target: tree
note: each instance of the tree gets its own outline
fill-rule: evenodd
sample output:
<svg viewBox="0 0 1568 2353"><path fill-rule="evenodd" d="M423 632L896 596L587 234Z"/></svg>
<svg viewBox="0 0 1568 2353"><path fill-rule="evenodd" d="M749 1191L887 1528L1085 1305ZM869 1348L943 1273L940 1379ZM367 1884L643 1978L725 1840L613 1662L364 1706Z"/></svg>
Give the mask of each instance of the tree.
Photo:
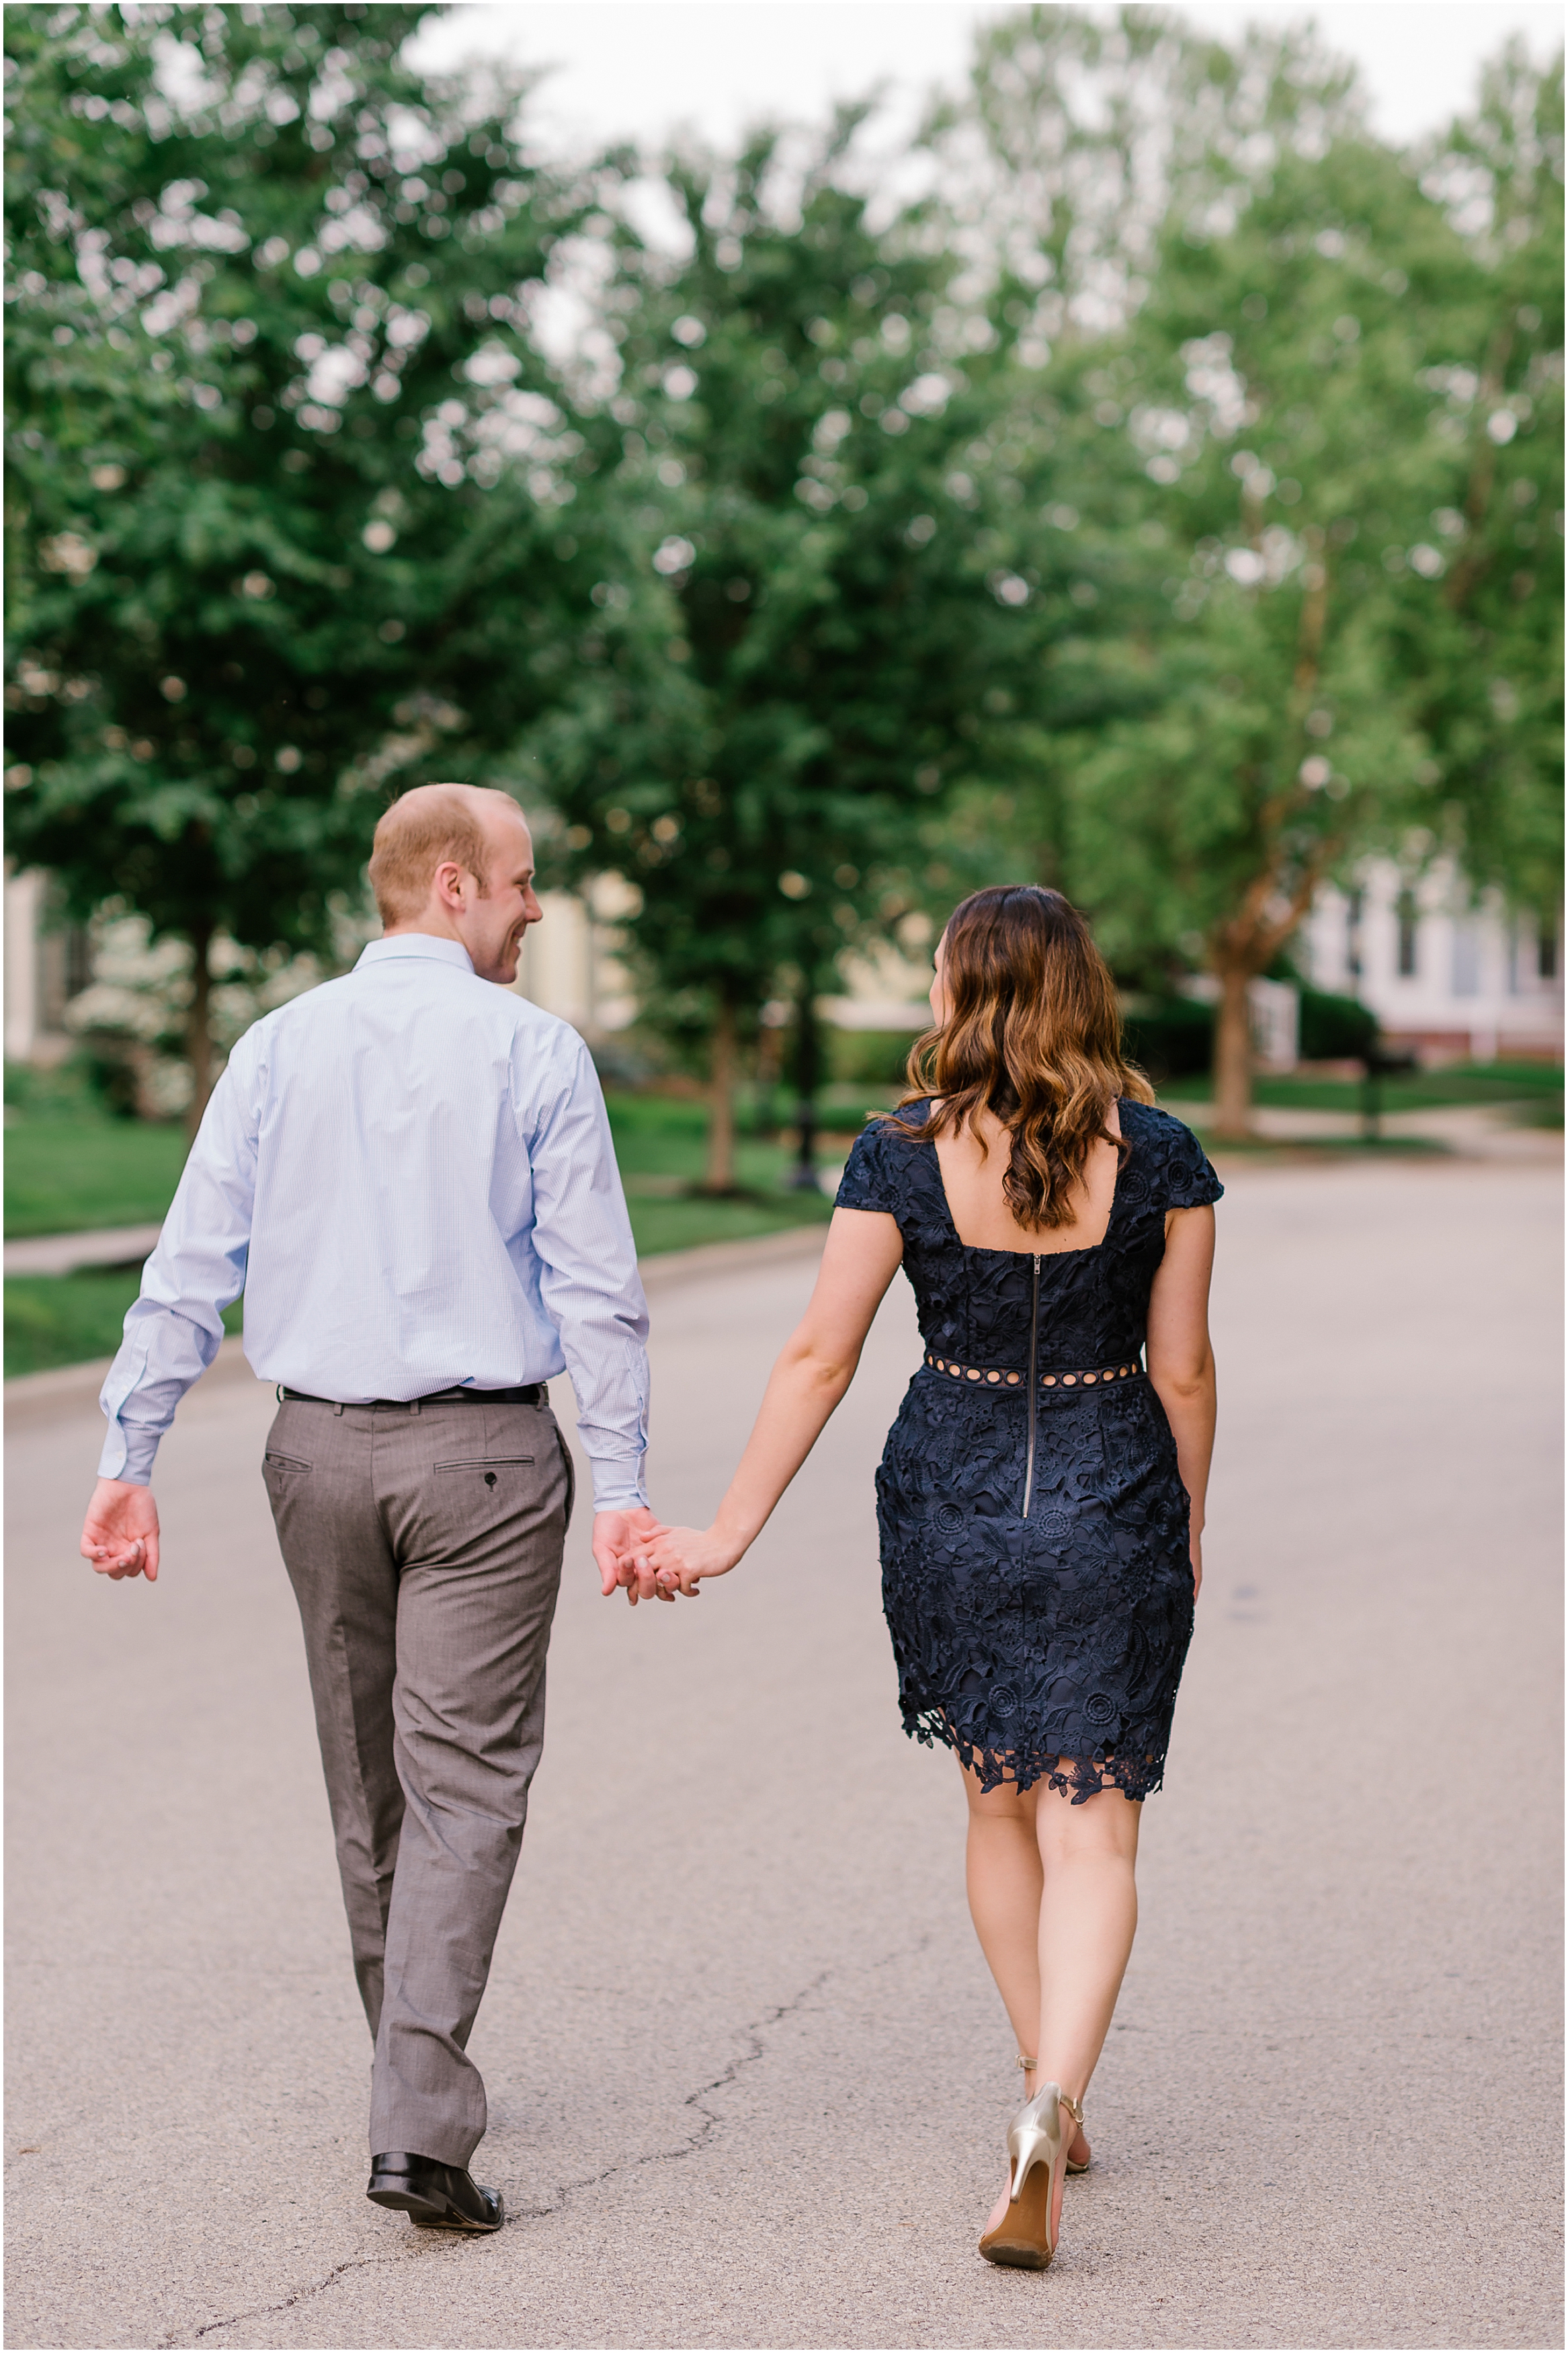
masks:
<svg viewBox="0 0 1568 2353"><path fill-rule="evenodd" d="M1475 885L1491 883L1555 923L1562 892L1562 630L1563 158L1562 59L1540 72L1515 41L1483 73L1478 104L1421 158L1423 189L1451 214L1473 259L1475 286L1458 357L1428 379L1446 396L1437 428L1450 445L1450 507L1444 512L1449 565L1437 608L1407 589L1400 653L1440 776L1438 846L1457 850Z"/></svg>
<svg viewBox="0 0 1568 2353"><path fill-rule="evenodd" d="M812 1001L847 946L885 933L925 894L921 826L959 780L1010 774L1024 725L1068 704L1088 608L1101 595L1072 535L1041 516L1071 480L1083 423L1018 362L1012 287L977 303L931 216L916 208L879 231L845 162L858 117L847 113L801 168L772 136L756 139L724 170L677 160L668 175L690 250L679 263L626 239L602 303L620 360L607 448L628 524L620 574L596 585L594 626L579 642L588 682L531 739L577 872L615 866L636 881L642 903L628 927L656 1008L707 1035L714 1105L706 1183L728 1187L736 1057L763 1003L785 985L796 999L803 1059L810 1057Z"/></svg>
<svg viewBox="0 0 1568 2353"><path fill-rule="evenodd" d="M510 132L518 90L492 85L481 105L420 85L396 54L421 8L346 5L157 9L16 6L5 14L9 84L11 670L7 840L12 855L53 868L78 915L113 897L192 947L189 1044L198 1119L210 1078L208 949L218 930L254 948L324 945L334 892L354 893L382 800L430 767L464 776L536 712L552 688L526 655L555 625L563 593L551 520L577 490L584 457L528 332L529 303L584 200L520 157Z"/></svg>
<svg viewBox="0 0 1568 2353"><path fill-rule="evenodd" d="M1124 38L1104 103L1055 95L1064 51L1088 37L1063 10L1036 45L1043 127L1032 151L1058 160L1029 185L1058 331L1099 316L1100 417L1139 453L1145 491L1127 514L1130 540L1163 575L1165 619L1100 649L1138 707L1077 748L1065 830L1068 868L1120 968L1205 965L1219 981L1215 1108L1222 1134L1247 1131L1251 1072L1247 985L1280 955L1322 879L1379 846L1416 865L1440 849L1457 852L1478 876L1542 876L1553 832L1559 600L1542 576L1504 566L1501 551L1561 476L1552 437L1561 398L1561 77L1536 83L1521 56L1492 79L1478 125L1415 163L1371 139L1345 77L1279 37L1253 35L1240 58L1167 47L1167 70L1197 78L1220 110L1201 141L1173 136L1152 170L1136 98L1150 56ZM1074 203L1075 189L1126 201L1133 223L1119 239L1116 203ZM985 119L1028 123L1021 91ZM1079 107L1071 137L1051 128L1051 107ZM1076 249L1090 258L1076 290L1061 282ZM1106 152L1093 169L1096 116Z"/></svg>

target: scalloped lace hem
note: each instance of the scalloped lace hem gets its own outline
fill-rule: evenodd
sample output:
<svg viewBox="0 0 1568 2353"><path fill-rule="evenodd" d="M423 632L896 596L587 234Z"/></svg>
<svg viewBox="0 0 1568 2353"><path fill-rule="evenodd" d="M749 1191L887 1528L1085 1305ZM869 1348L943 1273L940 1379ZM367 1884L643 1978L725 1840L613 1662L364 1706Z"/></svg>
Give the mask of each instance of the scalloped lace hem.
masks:
<svg viewBox="0 0 1568 2353"><path fill-rule="evenodd" d="M903 1710L905 1734L929 1746L942 1745L953 1751L965 1768L977 1774L984 1791L1013 1784L1023 1793L1041 1779L1077 1806L1107 1789L1118 1789L1131 1801L1140 1802L1162 1788L1165 1758L1162 1752L1132 1760L1100 1750L1084 1758L1070 1758L1026 1742L1004 1751L973 1742L957 1731L940 1706Z"/></svg>

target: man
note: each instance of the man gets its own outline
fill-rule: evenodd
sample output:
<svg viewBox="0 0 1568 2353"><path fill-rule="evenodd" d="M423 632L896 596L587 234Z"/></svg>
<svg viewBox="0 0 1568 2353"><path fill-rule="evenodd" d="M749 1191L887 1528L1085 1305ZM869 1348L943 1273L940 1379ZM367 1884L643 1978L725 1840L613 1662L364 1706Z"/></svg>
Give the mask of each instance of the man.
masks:
<svg viewBox="0 0 1568 2353"><path fill-rule="evenodd" d="M569 1367L595 1484L594 1550L605 1593L654 1589L628 1556L654 1525L643 1486L647 1393L646 1308L601 1092L577 1033L510 991L525 928L540 919L529 828L506 794L437 784L406 793L377 825L370 872L384 929L353 969L263 1018L239 1040L208 1108L100 1399L110 1425L80 1549L108 1577L157 1577L160 1525L149 1482L158 1441L222 1339L221 1309L245 1290L245 1350L258 1376L279 1386L263 1473L301 1619L357 1978L374 2039L368 2196L425 2225L490 2232L504 2221L502 2199L467 2170L487 2121L483 2083L466 2052L522 1835L529 1787L542 1748L546 1652L572 1501L572 1470L543 1384Z"/></svg>

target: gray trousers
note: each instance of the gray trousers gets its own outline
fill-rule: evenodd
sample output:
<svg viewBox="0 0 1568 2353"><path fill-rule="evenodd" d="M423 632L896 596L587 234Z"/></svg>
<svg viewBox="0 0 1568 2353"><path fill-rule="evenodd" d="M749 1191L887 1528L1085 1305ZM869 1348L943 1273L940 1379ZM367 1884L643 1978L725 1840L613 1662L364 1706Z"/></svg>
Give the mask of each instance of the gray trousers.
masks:
<svg viewBox="0 0 1568 2353"><path fill-rule="evenodd" d="M466 2167L487 2126L484 2084L466 2052L521 1841L531 1782L543 1747L546 1655L574 1490L570 1460L549 1405L458 1403L377 1408L284 1401L271 1428L263 1470L286 1567L299 1603L356 1975L374 2040L370 2151L405 2151Z"/></svg>

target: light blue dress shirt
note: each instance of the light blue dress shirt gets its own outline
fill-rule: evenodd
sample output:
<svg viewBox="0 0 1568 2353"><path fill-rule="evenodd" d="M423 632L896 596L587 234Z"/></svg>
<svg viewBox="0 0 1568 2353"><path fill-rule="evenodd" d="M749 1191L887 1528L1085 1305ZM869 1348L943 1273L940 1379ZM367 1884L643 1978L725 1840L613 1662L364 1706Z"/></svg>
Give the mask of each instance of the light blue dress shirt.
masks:
<svg viewBox="0 0 1568 2353"><path fill-rule="evenodd" d="M479 978L458 942L411 933L368 944L351 974L314 988L256 1023L238 1041L209 1104L100 1400L110 1422L99 1473L144 1485L181 1397L213 1360L223 1335L221 1310L245 1291L244 1351L260 1378L343 1403L418 1398L453 1386L501 1388L571 1374L599 1510L643 1504L647 1404L647 1310L600 1085L578 1033L518 995Z"/></svg>

